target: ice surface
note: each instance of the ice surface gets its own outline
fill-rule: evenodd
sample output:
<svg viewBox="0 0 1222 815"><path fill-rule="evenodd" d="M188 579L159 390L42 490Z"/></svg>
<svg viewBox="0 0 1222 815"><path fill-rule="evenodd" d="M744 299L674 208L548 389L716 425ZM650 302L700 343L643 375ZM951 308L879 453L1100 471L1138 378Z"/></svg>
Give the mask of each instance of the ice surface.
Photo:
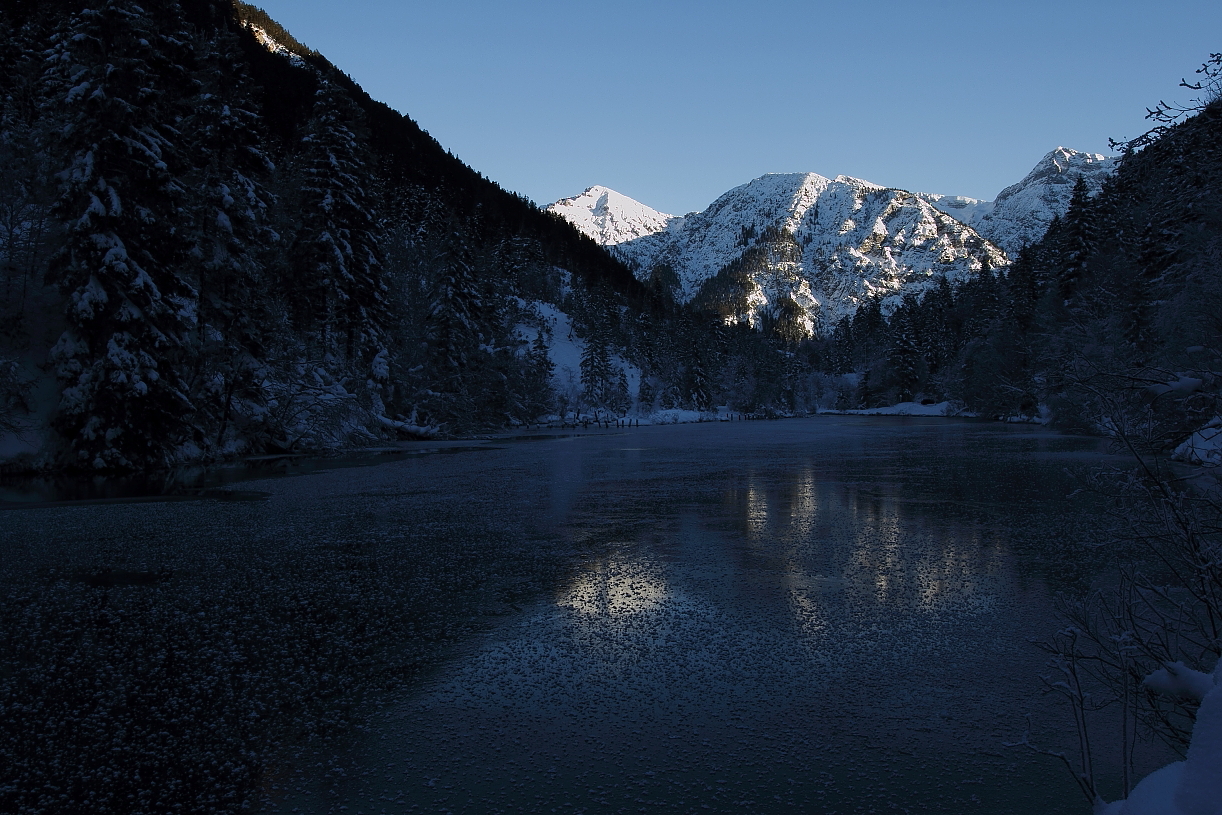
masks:
<svg viewBox="0 0 1222 815"><path fill-rule="evenodd" d="M234 682L226 711L290 711L284 748L265 758L258 782L277 812L496 812L500 811L951 812L961 815L1068 815L1082 811L1075 786L1056 762L1000 748L1025 728L1022 712L1033 711L1041 743L1064 749L1060 720L1035 679L1045 658L1028 640L1047 633L1051 603L1065 573L1095 575L1097 556L1075 544L1098 519L1063 470L1098 464L1097 442L1007 425L823 415L801 420L645 427L628 431L538 433L527 442L424 443L380 466L342 469L246 483L222 500L98 504L0 512L0 596L14 625L73 624L59 603L80 603L85 645L96 640L97 601L105 590L115 635L143 656L110 664L115 676L129 676L175 631L175 659L203 667L189 676L157 676L158 697L180 702L192 676ZM187 774L197 753L185 748L156 756L156 735L176 716L184 745L210 738L214 707L115 708L96 750L64 729L62 747L73 768L107 755L114 733L132 734L120 766ZM307 729L320 715L355 701L340 689L363 689L359 728L327 741ZM262 688L282 688L289 696L251 696ZM57 652L33 649L35 661Z"/></svg>

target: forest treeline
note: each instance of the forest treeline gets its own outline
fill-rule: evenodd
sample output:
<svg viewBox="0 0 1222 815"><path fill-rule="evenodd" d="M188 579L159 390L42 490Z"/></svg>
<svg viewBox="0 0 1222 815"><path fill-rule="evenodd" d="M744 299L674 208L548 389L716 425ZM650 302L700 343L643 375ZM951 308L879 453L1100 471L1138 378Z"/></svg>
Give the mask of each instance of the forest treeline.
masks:
<svg viewBox="0 0 1222 815"><path fill-rule="evenodd" d="M674 272L662 267L638 277L570 224L491 182L453 156L409 118L370 98L348 77L253 6L221 0L190 0L142 5L131 0L18 2L0 13L0 432L27 432L43 417L50 436L27 464L107 470L157 467L246 453L321 448L386 438L504 427L572 411L642 412L667 408L793 413L823 408L860 408L915 399L953 400L985 416L1035 416L1044 411L1066 426L1100 430L1099 400L1168 404L1163 444L1211 419L1219 230L1218 104L1140 143L1097 197L1079 188L1068 213L1008 266L955 286L945 281L889 313L872 301L819 337L808 336L796 304L782 299L753 329L739 319L755 266L788 259L792 235L765 233L687 305L676 304ZM557 379L549 350L560 338L583 347L579 382ZM554 338L556 313L568 317L574 337ZM282 46L273 53L256 30Z"/></svg>
<svg viewBox="0 0 1222 815"><path fill-rule="evenodd" d="M104 469L144 468L247 452L312 448L427 432L459 433L526 422L565 410L624 410L631 404L706 409L713 403L720 370L737 357L741 370L781 371L779 349L758 335L733 336L652 288L566 222L492 183L454 157L408 118L369 98L354 82L251 5L215 0L149 4L106 2L13 3L0 17L0 290L0 383L4 423L13 431L27 414L47 414L57 466ZM580 383L558 392L548 351L553 327L540 305L568 315L585 350ZM748 398L778 407L777 381ZM627 393L624 362L642 371L635 392ZM256 29L283 46L276 54L257 38Z"/></svg>
<svg viewBox="0 0 1222 815"><path fill-rule="evenodd" d="M909 298L885 319L876 303L866 306L816 345L821 369L858 374L855 401L867 407L920 395L958 400L980 415L1000 417L1048 415L1061 427L1105 433L1117 430L1156 449L1175 444L1217 415L1218 374L1222 359L1222 196L1222 102L1214 100L1173 125L1156 128L1154 136L1134 142L1098 195L1090 196L1080 178L1067 213L1054 220L1043 239L1023 249L1003 274L985 268L977 278L955 288L943 283L921 299Z"/></svg>

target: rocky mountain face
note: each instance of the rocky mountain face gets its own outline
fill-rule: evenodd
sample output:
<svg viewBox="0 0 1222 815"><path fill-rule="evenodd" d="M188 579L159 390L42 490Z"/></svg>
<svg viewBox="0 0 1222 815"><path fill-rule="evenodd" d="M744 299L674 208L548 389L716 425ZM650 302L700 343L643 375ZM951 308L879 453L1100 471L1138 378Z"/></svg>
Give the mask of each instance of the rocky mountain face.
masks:
<svg viewBox="0 0 1222 815"><path fill-rule="evenodd" d="M681 216L668 215L602 186L549 206L630 266L641 280L671 288L676 299L719 311L727 321L757 325L787 310L807 335L820 335L871 298L880 298L885 312L893 310L907 294L920 294L943 277L956 284L978 273L983 267L1002 268L1024 246L1041 238L1054 218L1067 212L1075 181L1082 176L1093 194L1115 167L1115 159L1060 147L1047 154L1023 180L1003 190L995 201L904 191L845 176L830 179L816 174L769 174L727 192L702 212Z"/></svg>
<svg viewBox="0 0 1222 815"><path fill-rule="evenodd" d="M993 202L959 196L918 194L940 210L968 225L1013 257L1019 250L1043 237L1054 217L1063 216L1068 209L1074 185L1079 177L1084 178L1091 195L1097 194L1105 181L1116 169L1117 158L1059 147L1045 155L1021 181L1002 190Z"/></svg>
<svg viewBox="0 0 1222 815"><path fill-rule="evenodd" d="M810 174L768 174L728 192L703 211L680 218L665 216L655 219L656 231L628 239L629 229L647 229L642 205L625 197L599 193L593 206L579 207L578 201L594 199L592 193L554 205L551 210L565 216L628 263L641 279L669 286L678 302L697 301L729 321L759 325L785 310L807 336L822 334L868 299L881 297L885 309L894 308L906 294L922 292L944 276L954 283L979 272L984 264L999 268L1007 263L1006 255L971 229L918 195L841 175L834 179ZM612 224L624 238L613 242L604 238Z"/></svg>

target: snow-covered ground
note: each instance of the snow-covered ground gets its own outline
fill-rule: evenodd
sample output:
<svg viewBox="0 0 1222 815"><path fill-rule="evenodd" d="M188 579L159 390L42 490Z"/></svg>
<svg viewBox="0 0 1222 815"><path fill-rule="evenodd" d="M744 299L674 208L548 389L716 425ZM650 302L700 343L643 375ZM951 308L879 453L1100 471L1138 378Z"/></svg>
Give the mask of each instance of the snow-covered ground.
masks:
<svg viewBox="0 0 1222 815"><path fill-rule="evenodd" d="M892 406L862 409L835 410L829 409L818 411L821 413L855 415L916 416L954 416L975 415L962 412L961 408L948 400L931 404L924 404L917 402L903 402Z"/></svg>
<svg viewBox="0 0 1222 815"><path fill-rule="evenodd" d="M1216 417L1195 432L1175 449L1172 455L1173 459L1192 464L1217 466L1222 463L1222 417Z"/></svg>
<svg viewBox="0 0 1222 815"><path fill-rule="evenodd" d="M549 356L554 365L553 385L561 397L574 402L581 391L581 358L586 343L575 331L570 316L555 305L541 301L533 301L530 306L548 328L550 333ZM624 372L630 395L635 403L640 387L641 369L612 351L611 357L612 365ZM531 326L519 326L519 335L524 341L533 342L539 330Z"/></svg>
<svg viewBox="0 0 1222 815"><path fill-rule="evenodd" d="M1188 668L1181 663L1170 664L1146 678L1145 685L1154 691L1173 696L1198 699L1202 701L1197 712L1190 745L1185 760L1172 763L1146 776L1132 791L1127 799L1096 807L1096 815L1222 815L1222 660L1208 674Z"/></svg>

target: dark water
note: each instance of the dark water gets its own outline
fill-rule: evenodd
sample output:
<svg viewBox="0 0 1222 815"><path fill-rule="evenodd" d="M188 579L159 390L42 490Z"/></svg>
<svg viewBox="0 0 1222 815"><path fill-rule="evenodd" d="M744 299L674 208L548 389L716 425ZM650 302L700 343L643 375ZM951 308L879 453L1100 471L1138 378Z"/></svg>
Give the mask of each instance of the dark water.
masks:
<svg viewBox="0 0 1222 815"><path fill-rule="evenodd" d="M281 566L339 547L378 563L384 614L406 613L394 598L428 595L433 625L449 632L411 650L417 668L410 678L368 698L350 735L287 747L262 782L269 809L284 812L864 812L1050 813L1086 811L1073 780L1054 760L1002 745L1020 736L1031 713L1035 740L1050 749L1072 747L1065 716L1039 688L1044 657L1029 641L1052 633L1051 604L1055 592L1086 587L1109 567L1087 542L1100 525L1099 510L1078 479L1109 459L1095 440L1062 436L1036 428L938 419L820 416L809 420L678 426L490 445L461 456L429 456L240 485L258 501L89 506L4 512L5 553L34 575L67 568L84 577L173 574L172 580L208 583L219 559L228 570L284 552ZM403 656L383 646L365 666Z"/></svg>

